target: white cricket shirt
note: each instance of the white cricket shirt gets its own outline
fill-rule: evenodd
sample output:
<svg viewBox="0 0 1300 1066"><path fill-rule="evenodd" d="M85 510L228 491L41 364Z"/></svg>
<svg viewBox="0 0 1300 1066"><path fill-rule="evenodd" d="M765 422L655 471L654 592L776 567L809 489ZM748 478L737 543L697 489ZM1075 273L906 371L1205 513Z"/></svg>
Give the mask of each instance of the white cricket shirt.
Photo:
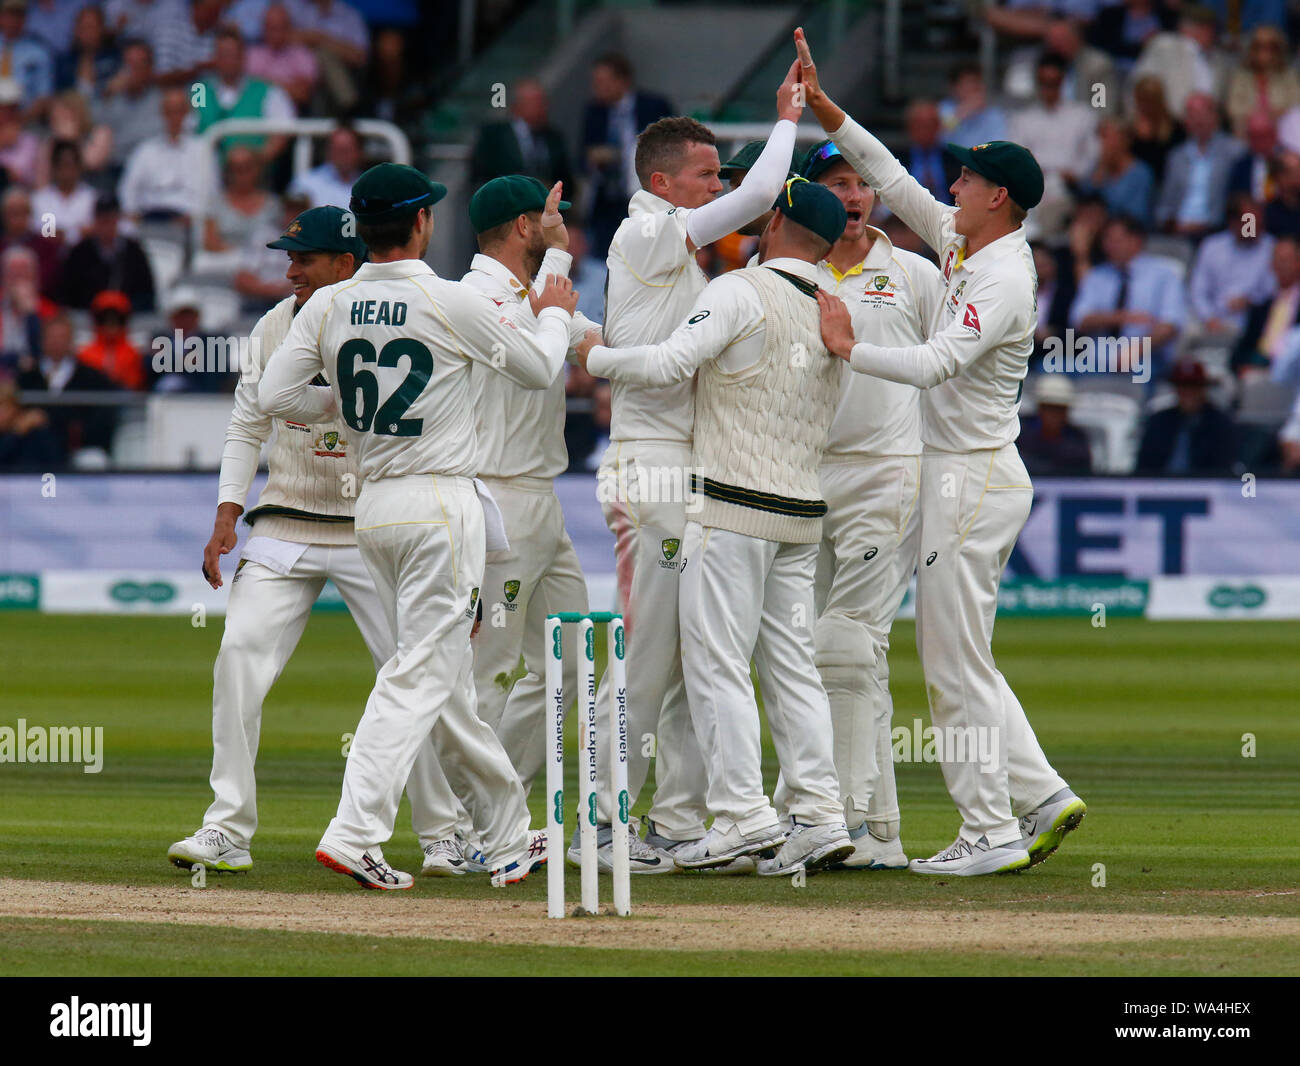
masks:
<svg viewBox="0 0 1300 1066"><path fill-rule="evenodd" d="M849 117L830 137L855 169L876 189L881 200L938 253L947 285L943 301L926 343L903 346L855 343L851 360L853 370L927 390L922 399L922 440L926 449L960 452L999 448L1015 441L1019 434L1018 411L1037 321L1036 274L1023 226L966 258L966 237L957 234L952 221L957 208L940 204L913 178L881 142Z"/></svg>
<svg viewBox="0 0 1300 1066"><path fill-rule="evenodd" d="M287 337L268 362L259 390L262 407L273 416L318 422L337 410L356 438L363 480L428 473L472 477L478 472L479 454L470 370L471 361L485 363L525 388L548 389L562 368L569 341L570 314L559 308L544 308L533 331L520 327L487 297L462 282L440 279L424 261L410 259L387 263L364 263L350 280L320 289L302 306ZM328 389L307 384L323 370L331 383Z"/></svg>

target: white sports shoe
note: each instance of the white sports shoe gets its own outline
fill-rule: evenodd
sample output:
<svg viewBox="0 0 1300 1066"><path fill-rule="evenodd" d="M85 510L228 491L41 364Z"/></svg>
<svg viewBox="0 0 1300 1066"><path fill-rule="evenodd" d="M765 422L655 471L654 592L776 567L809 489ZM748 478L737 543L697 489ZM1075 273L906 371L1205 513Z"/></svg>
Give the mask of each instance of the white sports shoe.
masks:
<svg viewBox="0 0 1300 1066"><path fill-rule="evenodd" d="M833 863L842 861L853 853L854 847L843 822L826 825L811 826L793 822L787 831L786 840L773 859L760 859L757 864L758 876L789 876L801 870L810 875Z"/></svg>
<svg viewBox="0 0 1300 1066"><path fill-rule="evenodd" d="M647 817L645 821L647 827L646 844L656 849L674 861L679 850L695 842L695 840L680 840L666 837L659 832L652 820ZM753 856L745 855L719 866L696 869L690 872L704 875L727 876L747 875L756 872L756 862ZM675 867L680 871L682 867Z"/></svg>
<svg viewBox="0 0 1300 1066"><path fill-rule="evenodd" d="M723 866L743 856L749 856L783 844L786 838L784 828L779 824L775 824L753 834L743 835L734 824L724 834L711 827L703 838L688 843L675 850L673 857L676 864L685 869L701 869Z"/></svg>
<svg viewBox="0 0 1300 1066"><path fill-rule="evenodd" d="M368 889L387 890L411 889L415 880L410 874L395 870L387 863L380 847L376 846L359 853L335 844L328 844L322 841L315 852L317 861L334 871L349 876Z"/></svg>
<svg viewBox="0 0 1300 1066"><path fill-rule="evenodd" d="M424 845L423 849L425 856L421 871L421 876L436 877L463 876L467 870L462 846L458 838L452 837Z"/></svg>
<svg viewBox="0 0 1300 1066"><path fill-rule="evenodd" d="M549 851L546 831L529 829L528 834L528 845L526 851L515 860L491 870L491 883L493 887L502 887L521 882L530 874L537 871L547 863Z"/></svg>
<svg viewBox="0 0 1300 1066"><path fill-rule="evenodd" d="M250 852L236 846L224 832L215 828L204 828L194 834L175 843L168 849L168 860L181 869L191 869L197 865L204 865L207 869L228 872L241 872L251 869L252 861Z"/></svg>
<svg viewBox="0 0 1300 1066"><path fill-rule="evenodd" d="M673 858L640 838L633 824L629 822L629 873L635 875L647 875L679 872ZM613 874L613 826L598 826L597 839L597 868L600 873ZM566 860L569 866L580 867L581 861L580 837L576 832L566 853Z"/></svg>
<svg viewBox="0 0 1300 1066"><path fill-rule="evenodd" d="M848 832L855 849L847 858L831 866L832 870L866 870L907 869L909 861L902 848L900 839L882 840L869 831L866 822L859 827Z"/></svg>
<svg viewBox="0 0 1300 1066"><path fill-rule="evenodd" d="M1019 823L1022 836L1021 844L1029 854L1031 866L1041 863L1057 849L1067 834L1080 826L1087 812L1086 803L1067 788L1056 793L1037 808L1021 817Z"/></svg>
<svg viewBox="0 0 1300 1066"><path fill-rule="evenodd" d="M952 845L928 859L915 859L910 861L909 868L914 873L956 876L975 876L993 873L1008 873L1027 868L1030 864L1029 855L1020 841L994 847L989 844L986 837L982 836L973 844L959 835Z"/></svg>

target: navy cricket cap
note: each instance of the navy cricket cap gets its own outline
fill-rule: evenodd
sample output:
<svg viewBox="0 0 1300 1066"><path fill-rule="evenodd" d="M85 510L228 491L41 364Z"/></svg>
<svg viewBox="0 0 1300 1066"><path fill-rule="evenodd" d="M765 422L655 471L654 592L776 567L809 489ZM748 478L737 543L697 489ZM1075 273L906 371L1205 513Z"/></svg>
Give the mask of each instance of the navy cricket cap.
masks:
<svg viewBox="0 0 1300 1066"><path fill-rule="evenodd" d="M268 248L290 251L351 253L356 264L363 262L367 255L366 245L355 233L355 225L350 213L337 206L320 206L302 212L291 221L281 236L267 244Z"/></svg>
<svg viewBox="0 0 1300 1066"><path fill-rule="evenodd" d="M471 224L476 233L480 233L530 212L543 211L550 190L538 178L521 175L509 175L492 179L479 188L471 198L468 209ZM572 206L570 202L562 200L558 204L559 210L567 210Z"/></svg>
<svg viewBox="0 0 1300 1066"><path fill-rule="evenodd" d="M947 152L962 165L997 185L1007 189L1009 198L1018 206L1026 211L1038 205L1044 193L1044 177L1038 162L1027 148L1013 142L998 140L966 148L950 143L946 145Z"/></svg>
<svg viewBox="0 0 1300 1066"><path fill-rule="evenodd" d="M802 177L796 176L789 178L773 206L775 210L833 244L842 236L847 220L846 210L840 200L826 187L809 181Z"/></svg>
<svg viewBox="0 0 1300 1066"><path fill-rule="evenodd" d="M420 171L408 165L385 162L372 167L363 173L353 185L349 207L358 220L367 223L377 223L395 220L413 214L423 207L429 207L443 198L448 190L444 185L430 179Z"/></svg>

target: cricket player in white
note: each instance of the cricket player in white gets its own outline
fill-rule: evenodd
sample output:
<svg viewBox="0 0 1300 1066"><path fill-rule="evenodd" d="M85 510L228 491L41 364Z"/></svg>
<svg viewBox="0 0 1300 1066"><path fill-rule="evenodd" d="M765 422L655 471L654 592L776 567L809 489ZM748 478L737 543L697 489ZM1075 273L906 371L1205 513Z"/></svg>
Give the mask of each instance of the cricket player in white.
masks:
<svg viewBox="0 0 1300 1066"><path fill-rule="evenodd" d="M547 389L562 369L576 297L567 279L552 279L533 305L539 316L535 333L520 329L486 297L461 283L439 279L422 260L433 232L432 206L446 190L411 167L387 163L369 169L354 185L351 208L372 257L351 281L320 290L303 306L285 341L270 359L260 387L263 407L274 416L315 420L338 411L356 438L364 483L355 508L358 543L396 637L397 651L380 670L350 750L339 807L316 851L318 861L375 889L409 888L413 878L388 866L380 846L390 837L400 794L422 742L431 734L442 771L467 809L494 871L494 885L521 880L545 859L545 834L530 832L523 788L496 736L476 715L470 637L482 578L485 548L484 508L473 479L479 460L470 374L471 363L503 353L495 369L528 388ZM308 385L321 371L328 371L329 389Z"/></svg>
<svg viewBox="0 0 1300 1066"><path fill-rule="evenodd" d="M327 578L336 583L378 668L394 653L392 632L356 545L352 512L361 477L350 430L337 420L311 424L272 420L257 404L258 382L264 363L287 333L297 311L317 288L350 278L365 256L365 244L348 233L342 208L320 207L301 213L269 247L285 250L291 260L286 275L295 290L260 319L251 333L247 365L242 366L220 471L217 517L204 556L204 576L215 589L221 587L220 558L238 542L234 524L242 513L264 443L272 438L268 483L246 521L255 527L232 582L221 648L214 667L212 801L199 831L169 848L168 859L184 869L199 863L213 870L240 871L251 868L251 841L257 827L255 766L264 700L295 649ZM455 874L462 870L442 860L437 841L454 833L455 801L426 743L408 785L414 825L426 855L423 874Z"/></svg>
<svg viewBox="0 0 1300 1066"><path fill-rule="evenodd" d="M908 861L900 842L900 815L891 749L892 704L887 657L890 629L916 566L920 521L920 391L914 387L854 373L843 367L841 395L820 471L821 493L828 506L817 569L817 666L829 700L834 727L835 759L847 827L856 851L841 865L855 869L906 868ZM855 337L894 347L923 343L944 295L943 277L929 259L894 247L885 233L867 224L875 194L829 139L809 149L800 169L802 176L826 186L844 205L848 216L844 234L817 267L817 284L849 305ZM785 813L784 782L773 795L778 811Z"/></svg>
<svg viewBox="0 0 1300 1066"><path fill-rule="evenodd" d="M964 166L952 189L956 207L943 206L915 181L880 142L850 118L821 91L802 30L795 31L807 101L835 144L890 208L939 253L947 285L943 306L927 343L900 347L855 341L852 320L842 301L822 293L823 335L829 349L849 361L854 371L922 388L921 564L918 571L917 638L935 728L948 735L963 734L965 752L942 751L943 776L964 823L954 844L929 859L911 861L914 872L965 876L1019 870L1051 853L1087 810L1047 761L1022 708L993 661L991 643L1001 574L1031 506L1032 486L1014 443L1019 431L1018 408L1034 335L1036 276L1023 225L1025 213L1042 199L1043 173L1027 149L1004 141L951 151ZM991 743L996 754L992 765L980 763L974 753Z"/></svg>
<svg viewBox="0 0 1300 1066"><path fill-rule="evenodd" d="M651 740L656 760L656 789L649 815L647 842L666 851L705 835L707 771L693 731L682 675L682 648L678 622L678 589L694 422L694 382L688 377L666 386L615 378L612 385L610 443L598 472L598 489L606 521L615 538L618 585L627 634L628 744L628 799L634 805L648 773L647 739ZM643 189L630 199L628 216L615 234L609 251L604 340L612 348L657 344L686 320L708 280L695 260L695 252L769 211L788 173L801 107L797 90L798 66L793 64L777 93L778 121L740 188L721 197L720 162L711 131L689 118L668 118L652 124L637 138L636 169ZM599 807L601 862L608 863L612 804L607 767L601 767ZM598 698L603 706L608 694L603 683Z"/></svg>
<svg viewBox="0 0 1300 1066"><path fill-rule="evenodd" d="M689 380L699 371L695 400L693 463L702 506L687 521L682 554L680 618L685 679L695 731L708 758L708 808L714 820L704 837L674 850L676 865L693 869L714 867L779 846L775 859L759 864L759 873L810 872L851 855L833 757L830 710L814 666L813 584L825 508L817 475L840 393L841 372L820 341L815 265L844 231L845 209L830 192L801 178L791 178L759 245L761 264L715 278L698 298L687 321L661 344L620 349L592 348L587 367L592 374L657 387ZM758 670L767 718L782 770L792 825L785 831L764 792L759 719L750 674L751 657Z"/></svg>

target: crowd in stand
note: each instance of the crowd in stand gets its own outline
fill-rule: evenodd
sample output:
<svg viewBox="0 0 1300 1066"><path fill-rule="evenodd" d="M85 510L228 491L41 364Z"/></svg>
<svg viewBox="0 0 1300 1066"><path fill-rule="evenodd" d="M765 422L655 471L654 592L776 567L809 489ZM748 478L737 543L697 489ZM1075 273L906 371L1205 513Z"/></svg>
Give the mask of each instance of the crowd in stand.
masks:
<svg viewBox="0 0 1300 1066"><path fill-rule="evenodd" d="M1029 146L1045 170L1047 193L1028 221L1039 278L1038 352L1027 387L1022 452L1034 472L1266 473L1300 471L1300 311L1300 75L1286 0L1227 0L1201 5L1162 0L1006 0L974 6L997 35L997 80L974 61L954 68L946 98L910 102L898 154L915 178L945 202L955 173L942 144L1011 139ZM364 141L346 121L328 140L319 166L293 179L284 135L227 137L213 161L195 137L221 118L374 115L410 126L427 107L416 78L404 77L406 41L398 29L374 29L344 0L0 0L0 465L57 463L88 447L108 450L112 409L24 407L16 390L229 390L233 374L155 374L141 338L215 329L212 292L220 288L246 321L288 293L281 256L263 245L305 206L347 203L350 185L368 162ZM473 148L472 179L521 172L564 184L581 206L574 274L589 315L600 319L605 250L637 184L631 164L637 131L673 110L669 100L638 89L628 59L612 52L594 62L579 144L572 149L550 119L543 85L528 77L509 87L507 113L480 129ZM608 387L571 370L569 442L574 469L589 468L607 431ZM704 266L712 274L744 264L753 247L740 237L720 243ZM878 208L874 220L900 246L925 252L915 236Z"/></svg>

